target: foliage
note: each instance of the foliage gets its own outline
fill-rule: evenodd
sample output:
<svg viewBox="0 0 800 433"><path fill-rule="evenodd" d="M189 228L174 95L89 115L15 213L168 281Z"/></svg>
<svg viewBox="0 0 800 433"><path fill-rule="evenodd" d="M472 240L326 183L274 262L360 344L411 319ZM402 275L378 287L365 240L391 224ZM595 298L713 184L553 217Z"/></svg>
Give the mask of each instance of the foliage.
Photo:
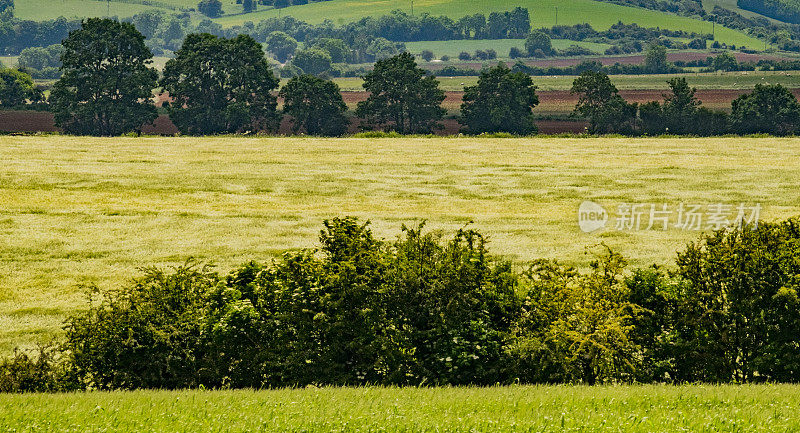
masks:
<svg viewBox="0 0 800 433"><path fill-rule="evenodd" d="M213 134L268 130L274 130L278 127L277 100L270 92L276 89L279 83L268 64L260 45L249 36L241 35L233 39L227 39L208 34L192 34L187 37L175 58L168 61L165 67L161 84L173 100L168 109L170 118L183 134Z"/></svg>
<svg viewBox="0 0 800 433"><path fill-rule="evenodd" d="M312 48L299 51L296 53L291 64L299 68L305 73L311 75L320 75L330 70L332 63L332 59L329 53L319 48Z"/></svg>
<svg viewBox="0 0 800 433"><path fill-rule="evenodd" d="M774 85L767 85L757 84L753 92L741 96L732 102L731 120L734 128L740 134L767 133L775 135L785 135L794 134L800 131L800 104L792 93L786 88L778 84Z"/></svg>
<svg viewBox="0 0 800 433"><path fill-rule="evenodd" d="M591 70L587 70L574 80L571 93L580 95L579 100L575 108L575 113L589 120L590 124L589 129L592 133L626 132L632 133L635 129L637 106L626 102L619 94L617 89L611 82L606 74Z"/></svg>
<svg viewBox="0 0 800 433"><path fill-rule="evenodd" d="M800 274L797 258L800 251L800 221L791 219L782 223L760 223L757 227L745 224L739 229L706 235L677 256L678 275L686 281L678 300L676 319L676 367L674 377L680 380L718 381L722 382L777 381L797 381L800 370L800 355L797 351L797 337L800 332L800 317L797 292Z"/></svg>
<svg viewBox="0 0 800 433"><path fill-rule="evenodd" d="M48 346L40 347L35 357L21 351L15 351L13 357L0 360L0 393L39 392L61 392L79 389L80 385L67 364L58 359L59 353L54 347Z"/></svg>
<svg viewBox="0 0 800 433"><path fill-rule="evenodd" d="M669 72L670 68L667 58L666 48L662 45L657 43L653 43L648 48L645 55L644 68L650 73L665 73Z"/></svg>
<svg viewBox="0 0 800 433"><path fill-rule="evenodd" d="M527 38L524 45L526 51L530 57L542 57L552 55L554 51L552 47L552 43L550 37L544 32L540 30L536 30L531 32Z"/></svg>
<svg viewBox="0 0 800 433"><path fill-rule="evenodd" d="M201 0L197 6L197 10L203 14L211 18L215 18L221 16L223 12L222 8L222 4L220 0Z"/></svg>
<svg viewBox="0 0 800 433"><path fill-rule="evenodd" d="M516 339L510 347L511 357L517 362L516 371L521 381L528 383L578 383L593 384L598 382L629 381L636 370L638 348L632 337L635 328L630 324L631 312L637 309L629 302L628 291L623 283L622 274L625 263L621 256L608 250L591 264L591 272L583 275L573 268L551 261L540 260L533 263L525 275L529 283L523 303L522 317L516 326Z"/></svg>
<svg viewBox="0 0 800 433"><path fill-rule="evenodd" d="M13 107L22 105L29 101L36 102L42 98L40 90L35 87L31 76L23 72L17 70L0 67L0 107Z"/></svg>
<svg viewBox="0 0 800 433"><path fill-rule="evenodd" d="M280 62L286 62L295 52L298 46L297 41L286 33L281 31L276 31L271 33L270 33L266 40L266 47L268 51L275 55Z"/></svg>
<svg viewBox="0 0 800 433"><path fill-rule="evenodd" d="M440 127L439 123L446 111L440 106L445 98L445 92L439 88L439 82L424 70L418 67L412 55L408 53L403 53L394 57L377 62L373 71L365 75L363 86L370 95L365 101L359 102L356 114L364 120L366 125L397 131L402 134L411 133L428 133Z"/></svg>
<svg viewBox="0 0 800 433"><path fill-rule="evenodd" d="M153 55L144 43L144 37L133 25L106 19L89 19L83 23L81 29L72 32L63 43L64 49L61 59L62 77L55 83L50 99L56 125L73 134L111 136L131 132L140 132L143 125L151 123L157 115L152 99L152 91L156 86L158 74L156 70L149 66Z"/></svg>
<svg viewBox="0 0 800 433"><path fill-rule="evenodd" d="M296 134L302 127L309 135L336 136L346 133L349 122L345 114L347 107L343 99L338 85L331 81L325 80L309 75L301 75L290 80L280 91L280 95L284 100L284 112L293 117L293 129Z"/></svg>
<svg viewBox="0 0 800 433"><path fill-rule="evenodd" d="M477 85L465 88L461 109L462 115L462 122L466 127L468 132L474 134L504 132L525 135L536 132L532 111L539 102L532 79L526 74L519 72L512 72L505 64L501 63L495 67L481 72Z"/></svg>
<svg viewBox="0 0 800 433"><path fill-rule="evenodd" d="M203 383L203 376L208 373L203 370L198 345L201 338L202 313L209 291L217 285L218 277L208 269L188 263L170 273L154 268L145 269L143 276L138 278L126 289L102 293L101 303L71 317L67 324L64 346L80 380L89 386L100 389L174 388L195 387Z"/></svg>

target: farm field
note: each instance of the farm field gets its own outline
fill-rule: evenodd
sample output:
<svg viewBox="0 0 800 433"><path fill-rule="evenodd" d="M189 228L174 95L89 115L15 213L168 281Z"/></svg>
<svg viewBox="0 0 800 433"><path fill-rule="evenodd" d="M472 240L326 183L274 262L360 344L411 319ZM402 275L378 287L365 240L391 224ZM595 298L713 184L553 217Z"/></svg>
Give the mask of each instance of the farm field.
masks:
<svg viewBox="0 0 800 433"><path fill-rule="evenodd" d="M800 138L641 139L591 138L565 139L408 138L398 139L230 138L94 138L53 136L28 137L0 136L0 277L0 354L56 337L65 316L86 304L82 286L116 287L136 275L140 266L181 264L190 257L215 264L223 271L249 260L267 261L288 249L313 248L323 219L349 215L372 221L377 235L393 239L402 225L427 220L429 229L452 231L469 224L490 236L490 249L519 263L540 257L555 258L581 266L588 264L587 248L603 242L625 255L633 265L670 264L677 250L700 234L682 230L584 233L578 229L576 211L582 200L594 200L610 210L623 203L732 203L762 203L762 218L773 221L799 214L800 192L793 183L800 175Z"/></svg>
<svg viewBox="0 0 800 433"><path fill-rule="evenodd" d="M456 18L471 14L510 10L518 6L530 9L532 27L551 27L556 24L556 7L558 7L558 24L565 25L588 23L599 30L604 30L621 20L626 23L636 23L645 27L658 27L676 30L683 30L701 33L711 33L710 23L695 19L649 10L590 0L575 0L568 2L556 0L501 0L495 1L451 0L416 0L414 4L414 13L429 13L433 15L445 15ZM311 23L319 23L326 19L339 23L357 20L365 16L384 15L398 8L410 13L410 2L405 5L399 2L376 0L332 0L279 9L270 9L248 14L223 17L215 20L223 25L241 24L246 21L256 22L265 18L290 15ZM763 42L735 30L718 26L716 34L720 42L757 48L762 46Z"/></svg>
<svg viewBox="0 0 800 433"><path fill-rule="evenodd" d="M516 47L524 50L525 39L500 39L498 40L474 40L452 41L436 41L406 42L405 44L408 51L414 54L418 54L427 49L432 51L437 58L447 55L454 59L462 52L467 52L473 55L476 50L481 50L494 49L500 58L507 58L512 47ZM575 41L560 39L553 39L552 44L554 49L565 49L572 45L577 45L601 54L612 45L607 44L595 43L580 41Z"/></svg>
<svg viewBox="0 0 800 433"><path fill-rule="evenodd" d="M789 88L798 88L800 84L800 74L796 71L779 72L767 71L750 72L712 73L680 74L638 75L609 75L610 80L620 90L668 90L667 81L674 77L685 77L690 85L699 89L710 90L725 89L746 90L754 88L756 84L781 84ZM540 90L548 91L553 90L569 91L576 76L533 76L533 80ZM441 88L447 91L462 91L464 86L471 86L477 83L478 77L438 77ZM343 91L364 91L361 78L336 78L332 80L337 83Z"/></svg>
<svg viewBox="0 0 800 433"><path fill-rule="evenodd" d="M581 431L604 432L676 432L693 431L782 432L800 429L796 414L800 407L800 387L788 385L711 386L524 386L481 388L333 388L262 391L157 391L104 393L0 395L0 429L12 431L39 432L69 431L96 432L112 430L116 432L290 432L463 432L486 431L521 432L560 432Z"/></svg>

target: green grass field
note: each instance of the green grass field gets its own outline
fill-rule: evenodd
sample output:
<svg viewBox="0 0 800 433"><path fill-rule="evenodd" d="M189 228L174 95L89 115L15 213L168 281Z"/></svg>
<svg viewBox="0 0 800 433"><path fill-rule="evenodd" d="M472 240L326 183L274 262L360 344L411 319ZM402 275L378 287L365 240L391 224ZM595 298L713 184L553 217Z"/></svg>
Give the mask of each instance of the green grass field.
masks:
<svg viewBox="0 0 800 433"><path fill-rule="evenodd" d="M446 15L456 18L469 14L510 10L519 5L530 10L533 27L552 27L556 22L556 7L558 7L558 24L578 24L588 22L598 29L605 29L617 22L636 23L646 27L657 27L707 33L711 33L711 24L703 21L645 9L626 7L604 2L589 0L574 0L567 2L556 0L498 0L493 2L468 0L415 0L414 5L415 13L427 12L436 15ZM245 14L240 13L240 5L236 5L234 0L223 0L224 11L229 15L216 20L225 26L241 24L247 21L257 22L263 19L280 15L289 15L313 23L318 23L328 19L340 24L370 15L384 15L398 8L410 12L410 2L378 0L336 0L317 2L280 9L265 8L256 12ZM26 0L17 2L15 14L24 19L41 20L65 16L69 17L110 16L126 17L147 9L157 9L169 14L172 10L130 2L108 2L95 0ZM716 34L720 42L759 49L763 43L738 31L718 26ZM196 7L194 0L160 0L160 2L177 7Z"/></svg>
<svg viewBox="0 0 800 433"><path fill-rule="evenodd" d="M394 388L334 388L263 391L162 391L37 395L0 395L0 430L20 432L192 432L300 432L317 433L340 432L621 432L787 432L800 430L800 388L796 386L764 385L760 386L586 386L398 389Z"/></svg>
<svg viewBox="0 0 800 433"><path fill-rule="evenodd" d="M470 14L510 10L517 6L525 7L530 10L532 27L550 27L556 24L556 7L558 7L558 24L574 24L589 23L597 29L603 30L620 21L627 23L635 23L647 27L657 27L707 33L711 33L711 24L703 21L644 9L621 6L609 3L590 0L574 0L567 2L556 0L497 0L492 2L468 0L415 0L414 5L415 13L429 13L435 15L445 15L455 18ZM410 12L410 2L403 2L379 0L332 0L287 8L279 10L270 9L254 13L221 18L216 21L224 25L240 24L246 21L254 21L280 15L290 15L309 22L318 23L326 19L339 23L355 20L368 15L382 15L398 8ZM737 31L717 26L717 39L722 42L739 46L743 45L753 48L761 47L764 43Z"/></svg>
<svg viewBox="0 0 800 433"><path fill-rule="evenodd" d="M107 289L124 283L143 266L180 264L190 257L214 262L224 271L251 259L265 261L288 249L314 247L323 219L351 215L373 221L376 235L393 239L402 225L428 220L428 228L453 231L469 223L489 236L491 250L519 262L541 257L556 258L579 265L587 265L586 249L603 241L628 257L634 265L671 264L675 252L699 233L676 230L583 234L577 227L577 206L587 198L614 209L620 203L763 203L762 217L771 220L800 214L800 192L793 184L800 175L800 139L545 139L481 139L463 138L411 139L215 138L146 138L22 137L0 136L0 272L0 353L53 339L66 315L84 306L83 285L94 284Z"/></svg>
<svg viewBox="0 0 800 433"><path fill-rule="evenodd" d="M789 88L797 88L800 83L798 79L800 73L794 71L786 72L751 72L713 73L646 75L613 75L609 77L619 90L644 90L653 89L664 90L668 89L667 81L674 77L686 77L690 85L699 89L753 89L756 84L762 83L781 84ZM533 76L533 80L540 90L570 90L576 76ZM439 77L440 87L448 91L462 91L464 86L471 86L477 83L477 77ZM361 78L337 78L333 80L345 91L364 91Z"/></svg>

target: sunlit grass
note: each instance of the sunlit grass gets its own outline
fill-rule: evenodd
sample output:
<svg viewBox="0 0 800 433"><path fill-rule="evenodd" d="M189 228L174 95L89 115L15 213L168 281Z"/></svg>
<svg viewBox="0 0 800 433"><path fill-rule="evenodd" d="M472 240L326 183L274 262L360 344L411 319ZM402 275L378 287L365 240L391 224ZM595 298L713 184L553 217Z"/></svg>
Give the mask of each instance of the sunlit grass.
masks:
<svg viewBox="0 0 800 433"><path fill-rule="evenodd" d="M668 386L530 387L390 389L382 388L335 388L263 391L186 391L170 392L164 391L37 395L0 395L0 429L7 431L42 432L210 432L499 432L566 432L571 431L624 432L786 432L800 430L800 389L796 386L769 385L765 386Z"/></svg>

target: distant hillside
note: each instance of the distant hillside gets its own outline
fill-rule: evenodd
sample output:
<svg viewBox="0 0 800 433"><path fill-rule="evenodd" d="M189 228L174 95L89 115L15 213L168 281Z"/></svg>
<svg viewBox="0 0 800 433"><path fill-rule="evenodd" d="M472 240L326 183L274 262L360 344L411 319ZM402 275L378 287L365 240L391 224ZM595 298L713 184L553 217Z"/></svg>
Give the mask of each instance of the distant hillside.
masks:
<svg viewBox="0 0 800 433"><path fill-rule="evenodd" d="M796 24L800 23L800 0L738 0L738 6L743 9L751 11L782 21Z"/></svg>
<svg viewBox="0 0 800 433"><path fill-rule="evenodd" d="M567 25L589 23L596 29L603 30L620 21L639 24L644 27L655 27L701 33L711 33L711 23L699 19L681 16L670 13L591 0L494 0L490 1L460 0L413 0L415 14L427 13L458 18L470 14L509 10L519 6L530 9L532 27L551 27L557 23ZM226 15L215 20L224 26L241 25L249 21L256 23L267 18L281 16L291 16L310 23L319 23L329 19L337 24L357 20L365 16L377 16L386 14L398 8L411 13L411 0L330 0L276 9L269 6L259 6L256 12L243 14L241 5L236 4L235 0L223 0L223 8ZM60 16L113 16L126 17L142 11L156 9L168 13L194 8L197 3L192 0L114 0L110 2L90 0L17 0L16 14L19 18L39 20L54 18ZM717 25L716 40L730 45L756 47L764 44L758 40L739 31ZM198 21L204 17L193 12L193 19Z"/></svg>

